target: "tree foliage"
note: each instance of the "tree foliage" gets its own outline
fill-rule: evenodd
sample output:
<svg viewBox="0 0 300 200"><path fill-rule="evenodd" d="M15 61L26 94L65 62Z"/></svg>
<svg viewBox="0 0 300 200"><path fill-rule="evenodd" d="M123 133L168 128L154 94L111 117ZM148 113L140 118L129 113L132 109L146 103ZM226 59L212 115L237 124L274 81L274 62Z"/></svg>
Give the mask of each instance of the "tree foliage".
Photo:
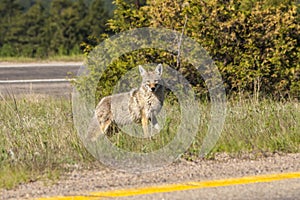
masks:
<svg viewBox="0 0 300 200"><path fill-rule="evenodd" d="M249 0L240 1L236 0L183 0L179 1L167 0L146 1L145 5L137 8L133 2L122 0L115 0L116 8L113 18L109 22L110 29L116 33L141 27L163 27L180 32L184 29L184 33L202 45L211 56L221 72L228 94L245 93L259 97L259 95L271 95L278 98L287 97L294 97L299 98L300 94L300 29L299 6L295 1L287 0L282 1L272 0L265 1ZM130 55L125 55L112 65L113 71L121 71L129 66L134 66L138 63L164 62L175 68L180 66L180 70L191 82L198 93L204 92L205 85L198 78L197 72L187 63L176 64L176 55L171 55L165 52L156 52L148 50L141 50ZM102 87L106 84L102 82Z"/></svg>
<svg viewBox="0 0 300 200"><path fill-rule="evenodd" d="M103 4L102 0L54 0L50 1L36 0L28 0L24 1L16 0L0 0L0 56L15 56L36 57L41 58L56 55L68 55L81 53L80 45L83 41L87 41L88 36L91 35L98 37L102 34L108 32L105 26L109 17L108 12Z"/></svg>

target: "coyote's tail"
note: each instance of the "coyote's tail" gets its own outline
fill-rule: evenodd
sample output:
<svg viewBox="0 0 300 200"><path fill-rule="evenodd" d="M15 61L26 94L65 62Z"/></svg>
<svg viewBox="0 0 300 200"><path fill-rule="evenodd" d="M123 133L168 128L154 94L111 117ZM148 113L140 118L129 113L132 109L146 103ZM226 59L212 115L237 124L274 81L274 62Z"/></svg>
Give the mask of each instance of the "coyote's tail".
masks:
<svg viewBox="0 0 300 200"><path fill-rule="evenodd" d="M95 141L97 138L101 133L101 131L99 123L97 118L95 114L92 118L87 130L87 134L86 139L89 141Z"/></svg>

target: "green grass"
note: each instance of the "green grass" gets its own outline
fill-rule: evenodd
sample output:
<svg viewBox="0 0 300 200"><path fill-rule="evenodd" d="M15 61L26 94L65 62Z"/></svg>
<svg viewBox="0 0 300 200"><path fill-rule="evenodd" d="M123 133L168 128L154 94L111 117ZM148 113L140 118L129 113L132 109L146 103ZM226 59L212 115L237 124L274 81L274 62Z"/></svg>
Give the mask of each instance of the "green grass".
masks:
<svg viewBox="0 0 300 200"><path fill-rule="evenodd" d="M72 166L79 165L83 167L88 167L95 164L95 160L84 148L73 126L73 119L70 99L35 95L20 96L16 97L12 95L4 97L0 95L0 188L12 188L21 183L39 179L51 179L56 180L60 174L73 168ZM300 152L300 101L275 101L266 99L258 102L249 100L229 100L228 105L226 122L222 134L210 155L211 156L218 152L227 152L233 154L253 153L258 154L278 152ZM111 136L111 141L121 148L132 151L141 152L149 152L161 148L174 138L180 121L180 110L177 104L165 103L166 113L165 124L161 133L154 136L152 140L134 138L122 133ZM191 159L199 155L203 139L208 129L207 125L210 118L210 103L201 103L199 107L201 115L199 130L195 140L183 157Z"/></svg>
<svg viewBox="0 0 300 200"><path fill-rule="evenodd" d="M278 151L290 153L299 152L300 148L300 105L298 101L291 101L277 102L270 100L263 100L259 102L249 101L229 103L228 115L224 130L223 136L220 140L217 147L217 151L238 152L251 152L255 151L264 152L274 152Z"/></svg>
<svg viewBox="0 0 300 200"><path fill-rule="evenodd" d="M225 152L233 154L253 153L258 154L281 152L290 153L300 152L300 103L297 101L274 101L269 99L265 99L258 102L249 100L238 101L234 100L228 102L227 115L223 130L216 145L212 150L211 154L218 152ZM166 125L160 134L155 135L151 141L143 139L137 139L122 133L112 136L111 141L121 148L131 151L140 152L150 152L161 148L173 139L181 122L179 118L181 112L177 104L174 109L167 101L164 107L168 110L165 121ZM208 131L208 126L210 118L210 105L207 103L200 103L199 108L201 117L199 129L197 136L187 153L193 157L199 155L203 140Z"/></svg>
<svg viewBox="0 0 300 200"><path fill-rule="evenodd" d="M83 55L71 55L67 56L53 56L46 58L39 58L21 57L0 57L0 62L5 62L22 63L40 62L83 62L85 58L85 56Z"/></svg>
<svg viewBox="0 0 300 200"><path fill-rule="evenodd" d="M5 184L4 187L12 187L21 182L31 179L35 179L39 176L48 175L57 170L67 170L66 166L91 161L91 156L85 150L81 144L73 127L71 104L70 100L66 99L58 99L53 97L32 95L34 96L10 97L4 97L0 98L0 151L0 182ZM7 183L6 175L14 178Z"/></svg>

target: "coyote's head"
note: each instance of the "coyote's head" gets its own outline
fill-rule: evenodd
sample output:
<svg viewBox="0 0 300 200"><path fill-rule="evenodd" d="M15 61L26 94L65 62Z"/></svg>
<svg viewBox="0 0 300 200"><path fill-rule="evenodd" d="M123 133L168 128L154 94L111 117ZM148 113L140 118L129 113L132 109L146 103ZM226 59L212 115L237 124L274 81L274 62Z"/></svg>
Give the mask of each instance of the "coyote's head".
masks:
<svg viewBox="0 0 300 200"><path fill-rule="evenodd" d="M142 77L142 86L146 91L151 92L155 92L163 87L163 81L161 77L163 69L163 68L162 64L158 64L155 70L153 71L147 71L141 66L139 66L139 71Z"/></svg>

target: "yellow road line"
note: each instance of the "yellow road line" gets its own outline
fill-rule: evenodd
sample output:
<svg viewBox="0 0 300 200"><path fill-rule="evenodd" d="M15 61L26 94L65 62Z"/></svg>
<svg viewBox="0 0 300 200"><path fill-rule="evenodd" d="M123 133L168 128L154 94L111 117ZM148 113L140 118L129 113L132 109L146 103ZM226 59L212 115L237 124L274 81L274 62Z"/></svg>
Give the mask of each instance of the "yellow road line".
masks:
<svg viewBox="0 0 300 200"><path fill-rule="evenodd" d="M154 186L139 188L126 189L106 191L100 192L93 192L86 196L72 196L60 197L40 198L37 200L55 200L53 199L62 200L90 200L99 199L102 197L120 197L140 195L149 194L170 192L188 190L205 188L216 187L228 186L232 185L247 184L265 182L269 182L289 179L293 179L300 178L300 172L294 172L290 173L274 174L267 175L251 176L247 177L235 178L219 180L206 181L196 182L189 182L178 184L172 184L166 185Z"/></svg>

